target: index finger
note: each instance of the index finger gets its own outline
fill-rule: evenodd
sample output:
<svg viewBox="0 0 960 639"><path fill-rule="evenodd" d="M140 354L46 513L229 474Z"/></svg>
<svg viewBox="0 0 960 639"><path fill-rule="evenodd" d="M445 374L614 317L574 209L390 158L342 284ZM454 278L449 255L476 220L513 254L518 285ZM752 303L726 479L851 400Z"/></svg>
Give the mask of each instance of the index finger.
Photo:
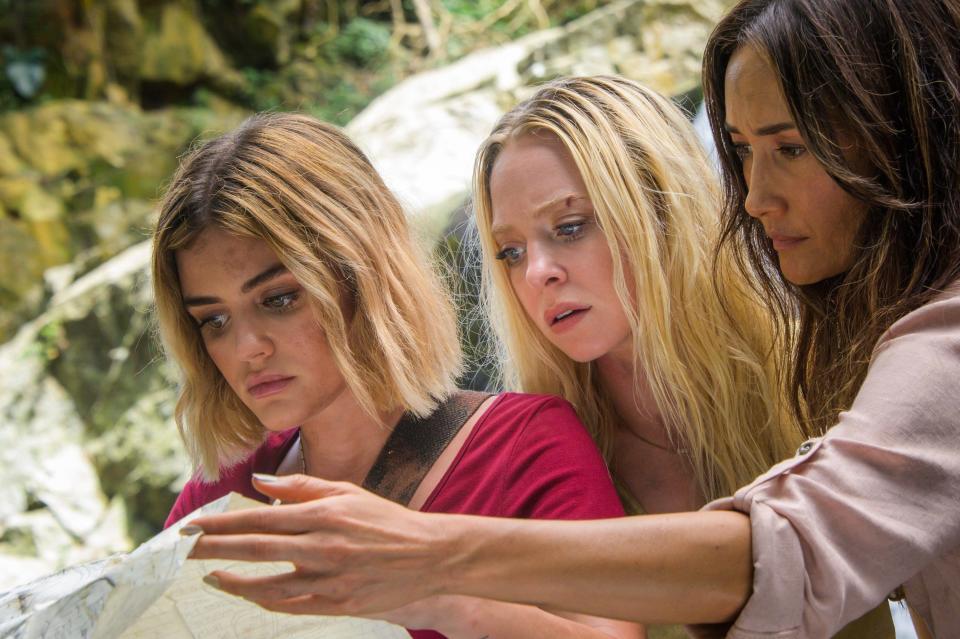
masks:
<svg viewBox="0 0 960 639"><path fill-rule="evenodd" d="M205 534L249 534L256 533L299 534L312 530L311 519L298 503L288 505L265 506L218 514L202 516L192 520L182 530L182 534L194 534L201 531Z"/></svg>

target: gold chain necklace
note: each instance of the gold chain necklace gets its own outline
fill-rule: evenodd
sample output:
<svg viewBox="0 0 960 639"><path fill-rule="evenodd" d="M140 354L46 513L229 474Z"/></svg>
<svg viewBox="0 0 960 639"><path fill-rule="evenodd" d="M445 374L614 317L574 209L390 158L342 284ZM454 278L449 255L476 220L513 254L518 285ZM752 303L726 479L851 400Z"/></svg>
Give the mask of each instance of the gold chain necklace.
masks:
<svg viewBox="0 0 960 639"><path fill-rule="evenodd" d="M628 433L641 441L647 445L675 455L685 455L689 452L684 448L673 448L668 445L664 445L647 438L639 433L629 429Z"/></svg>

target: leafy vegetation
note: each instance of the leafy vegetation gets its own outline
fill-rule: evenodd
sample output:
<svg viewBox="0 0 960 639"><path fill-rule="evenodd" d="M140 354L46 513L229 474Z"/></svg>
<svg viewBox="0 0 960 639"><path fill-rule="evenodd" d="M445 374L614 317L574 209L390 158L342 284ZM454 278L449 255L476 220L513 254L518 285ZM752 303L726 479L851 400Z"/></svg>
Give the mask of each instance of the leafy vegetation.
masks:
<svg viewBox="0 0 960 639"><path fill-rule="evenodd" d="M0 0L0 39L6 44L0 52L0 111L16 109L50 99L71 98L137 102L150 109L186 104L205 106L225 100L248 110L301 109L342 124L394 83L421 69L447 63L478 48L503 43L532 31L568 22L608 0L287 0L207 0L191 5L168 0L116 3L107 1L28 3Z"/></svg>

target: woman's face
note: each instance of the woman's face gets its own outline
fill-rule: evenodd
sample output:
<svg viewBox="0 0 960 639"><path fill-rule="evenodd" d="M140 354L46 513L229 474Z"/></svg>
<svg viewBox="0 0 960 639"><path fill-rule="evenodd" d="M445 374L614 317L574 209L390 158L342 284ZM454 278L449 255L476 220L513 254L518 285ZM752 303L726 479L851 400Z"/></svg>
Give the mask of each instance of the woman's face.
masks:
<svg viewBox="0 0 960 639"><path fill-rule="evenodd" d="M846 271L851 265L854 253L854 242L866 212L867 206L850 195L835 182L808 150L796 127L782 94L777 74L765 59L753 47L743 46L734 53L727 68L725 80L726 125L742 163L742 169L748 192L745 202L746 212L761 223L779 258L780 269L787 280L798 285L815 283Z"/></svg>
<svg viewBox="0 0 960 639"><path fill-rule="evenodd" d="M238 237L216 228L208 228L187 248L175 253L186 311L197 322L207 353L234 392L268 429L275 431L301 425L318 416L345 393L346 386L335 363L324 334L314 318L305 291L263 240Z"/></svg>
<svg viewBox="0 0 960 639"><path fill-rule="evenodd" d="M632 351L631 331L613 285L613 263L607 242L596 221L593 207L582 179L571 157L558 139L546 134L530 134L511 141L503 148L494 164L490 180L493 240L498 251L497 258L506 265L514 293L528 316L549 341L575 361L588 362L619 351L628 356Z"/></svg>

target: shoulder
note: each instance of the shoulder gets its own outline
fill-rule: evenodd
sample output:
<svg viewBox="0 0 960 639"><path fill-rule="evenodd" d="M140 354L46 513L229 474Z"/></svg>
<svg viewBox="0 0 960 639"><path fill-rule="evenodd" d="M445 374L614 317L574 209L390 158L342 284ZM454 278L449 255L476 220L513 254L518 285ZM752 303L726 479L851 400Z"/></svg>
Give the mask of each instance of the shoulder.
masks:
<svg viewBox="0 0 960 639"><path fill-rule="evenodd" d="M557 397L516 393L504 393L497 396L477 422L453 463L424 508L433 512L452 512L510 517L561 519L592 519L621 516L623 511L600 453L569 403Z"/></svg>
<svg viewBox="0 0 960 639"><path fill-rule="evenodd" d="M521 430L551 425L561 430L579 433L586 432L571 404L558 396L508 392L499 395L482 418L508 424Z"/></svg>
<svg viewBox="0 0 960 639"><path fill-rule="evenodd" d="M263 496L254 490L250 481L253 473L273 473L297 436L297 429L290 429L279 433L270 433L258 448L235 463L221 467L219 477L214 481L208 481L198 472L187 482L178 497L164 525L165 528L197 509L231 492L236 492L251 498L263 500Z"/></svg>
<svg viewBox="0 0 960 639"><path fill-rule="evenodd" d="M882 422L899 422L909 430L911 422L934 420L955 425L960 407L960 288L954 286L919 308L907 314L893 324L879 340L870 362L866 377L852 407L852 412L868 410L883 417Z"/></svg>
<svg viewBox="0 0 960 639"><path fill-rule="evenodd" d="M877 349L881 350L900 340L913 337L939 338L949 340L960 340L960 280L934 297L929 302L905 315L892 324L878 341Z"/></svg>
<svg viewBox="0 0 960 639"><path fill-rule="evenodd" d="M590 455L597 454L596 446L571 404L558 396L507 392L499 395L478 422L474 445L496 446L501 452L515 457L520 454L517 447L532 448L536 451L580 451Z"/></svg>
<svg viewBox="0 0 960 639"><path fill-rule="evenodd" d="M596 518L623 515L609 472L596 445L567 401L553 396L506 393L493 409L512 416L504 420L509 430L508 441L499 447L503 454L501 471L504 484L504 516L514 516L563 519Z"/></svg>

